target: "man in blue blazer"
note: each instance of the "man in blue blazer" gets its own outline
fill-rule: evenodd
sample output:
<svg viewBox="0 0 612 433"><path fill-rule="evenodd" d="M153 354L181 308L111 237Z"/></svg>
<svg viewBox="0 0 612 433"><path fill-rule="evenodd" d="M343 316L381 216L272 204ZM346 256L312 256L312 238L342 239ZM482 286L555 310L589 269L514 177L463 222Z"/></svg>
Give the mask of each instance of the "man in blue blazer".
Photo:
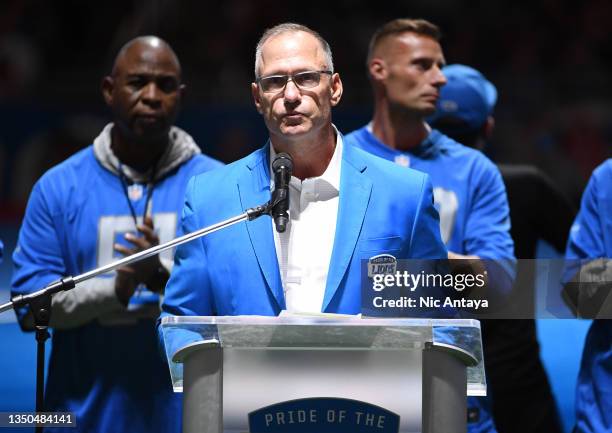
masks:
<svg viewBox="0 0 612 433"><path fill-rule="evenodd" d="M333 72L331 51L327 43L319 34L304 26L286 23L267 30L257 46L255 68L256 81L251 85L254 101L270 132L270 140L263 148L244 158L218 170L194 177L188 186L181 228L187 233L242 213L247 209L268 202L273 189L270 165L276 153L285 152L292 156L294 169L289 186L290 204L290 220L284 233L274 232L271 218L265 216L253 221L238 224L178 247L175 254L175 266L166 288L162 315L278 315L281 310L354 314L361 313L361 260L388 253L398 259L417 258L447 258L447 252L441 240L438 215L432 203L432 188L427 175L401 167L352 147L344 146L342 136L331 123L331 108L339 103L342 93L342 83L338 74Z"/></svg>

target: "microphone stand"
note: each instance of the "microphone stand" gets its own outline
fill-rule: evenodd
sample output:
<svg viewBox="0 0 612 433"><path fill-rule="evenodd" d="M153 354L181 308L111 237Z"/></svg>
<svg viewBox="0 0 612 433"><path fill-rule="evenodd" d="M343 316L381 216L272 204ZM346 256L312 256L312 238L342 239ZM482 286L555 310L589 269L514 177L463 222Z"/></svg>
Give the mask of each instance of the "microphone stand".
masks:
<svg viewBox="0 0 612 433"><path fill-rule="evenodd" d="M270 201L263 205L248 209L242 214L176 238L166 243L158 245L123 258L114 262L73 277L67 276L51 283L41 290L28 294L15 296L7 303L0 305L0 314L8 310L29 306L34 318L35 334L37 345L36 403L36 412L44 412L44 375L45 343L49 336L48 329L51 316L51 299L52 295L61 291L66 291L74 288L77 284L113 270L150 257L171 248L196 239L243 221L251 221L265 214L271 215L273 211L282 201L288 198L275 189ZM42 433L43 425L37 425L35 433Z"/></svg>

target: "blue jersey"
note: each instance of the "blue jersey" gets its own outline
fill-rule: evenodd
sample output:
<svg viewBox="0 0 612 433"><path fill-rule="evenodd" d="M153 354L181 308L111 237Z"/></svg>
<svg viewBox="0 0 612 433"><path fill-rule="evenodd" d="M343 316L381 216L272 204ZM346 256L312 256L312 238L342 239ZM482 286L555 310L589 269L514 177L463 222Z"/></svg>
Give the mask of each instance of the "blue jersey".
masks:
<svg viewBox="0 0 612 433"><path fill-rule="evenodd" d="M45 398L45 411L75 411L78 432L165 432L180 431L181 399L172 392L167 364L160 356L157 346L154 319L134 319L126 324L108 317L108 321L95 319L72 329L54 329ZM125 232L135 232L135 224L120 177L101 166L90 146L50 170L36 183L31 194L13 257L15 268L12 286L13 294L32 292L63 276L80 274L112 261L120 256L114 252L113 244L122 240ZM155 184L149 204L155 228L162 243L176 237L178 215L183 207L186 184L193 175L221 166L219 162L197 153ZM147 192L147 185L132 185L129 196L136 215L144 215ZM150 294L139 301L156 302ZM173 252L169 251L161 258L171 260ZM17 313L22 324L25 311ZM129 306L137 310L139 305Z"/></svg>
<svg viewBox="0 0 612 433"><path fill-rule="evenodd" d="M612 431L612 323L608 320L594 320L587 335L578 379L576 395L576 432L595 433ZM580 210L571 229L566 252L566 259L571 260L591 258L612 258L612 159L609 159L594 171L582 197Z"/></svg>
<svg viewBox="0 0 612 433"><path fill-rule="evenodd" d="M390 148L378 140L367 128L363 127L346 136L346 142L383 158L429 174L434 190L434 201L440 215L441 235L449 251L461 254L473 254L485 259L513 258L513 243L509 233L510 224L508 204L504 184L498 169L493 163L480 152L462 145L435 130L416 148L409 152L403 152Z"/></svg>
<svg viewBox="0 0 612 433"><path fill-rule="evenodd" d="M408 152L399 151L384 144L366 126L353 132L346 137L345 142L383 158L429 174L434 190L434 201L440 215L440 227L442 238L449 251L460 254L475 255L485 259L513 259L513 243L510 233L509 209L504 184L498 169L493 163L480 152L462 145L434 129L420 145ZM468 423L469 432L494 432L495 428L490 415L491 410L489 402L482 399L469 398L468 405L471 414L479 412L479 421ZM502 282L497 289L503 292L510 290L515 270L510 266L503 270L490 280Z"/></svg>

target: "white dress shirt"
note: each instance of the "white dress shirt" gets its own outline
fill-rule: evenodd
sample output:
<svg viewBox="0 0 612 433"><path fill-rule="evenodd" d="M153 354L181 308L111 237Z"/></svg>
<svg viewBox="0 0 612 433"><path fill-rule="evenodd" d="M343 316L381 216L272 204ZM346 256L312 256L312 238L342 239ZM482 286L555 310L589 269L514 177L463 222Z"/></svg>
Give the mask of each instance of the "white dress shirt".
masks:
<svg viewBox="0 0 612 433"><path fill-rule="evenodd" d="M290 218L285 233L278 233L274 228L274 236L276 251L284 292L287 310L293 312L321 312L335 235L338 207L342 149L343 145L341 135L336 133L336 147L329 164L322 176L300 180L292 175L289 186L290 205L289 212ZM271 153L270 164L276 153L271 145ZM272 175L271 190L274 190L274 180Z"/></svg>

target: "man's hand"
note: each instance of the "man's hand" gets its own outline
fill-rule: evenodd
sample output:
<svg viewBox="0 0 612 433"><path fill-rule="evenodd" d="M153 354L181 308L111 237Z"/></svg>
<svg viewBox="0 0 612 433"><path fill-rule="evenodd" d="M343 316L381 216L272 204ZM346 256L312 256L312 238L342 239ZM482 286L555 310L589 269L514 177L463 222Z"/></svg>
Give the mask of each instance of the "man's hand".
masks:
<svg viewBox="0 0 612 433"><path fill-rule="evenodd" d="M484 263L479 256L473 255L464 255L448 251L448 258L452 274L458 274L485 275L485 283L483 287L486 287L488 283L488 277Z"/></svg>
<svg viewBox="0 0 612 433"><path fill-rule="evenodd" d="M169 277L169 273L162 265L158 255L142 260L124 268L118 269L118 279L119 277L119 270L130 274L137 285L143 283L152 291L158 293L163 293L166 283ZM137 229L143 236L135 236L130 233L125 234L125 239L134 245L133 249L120 244L115 244L114 248L116 251L128 256L160 244L159 243L159 238L154 230L153 222L150 216L146 216L143 220L143 224L138 225Z"/></svg>
<svg viewBox="0 0 612 433"><path fill-rule="evenodd" d="M612 260L603 258L599 258L590 261L582 265L578 271L574 276L564 287L564 298L574 312L579 318L598 319L612 319Z"/></svg>
<svg viewBox="0 0 612 433"><path fill-rule="evenodd" d="M130 267L124 267L117 269L117 273L115 281L115 293L119 301L125 306L127 306L132 295L133 295L138 284L134 277L134 269Z"/></svg>
<svg viewBox="0 0 612 433"><path fill-rule="evenodd" d="M463 260L467 259L472 260L480 260L479 256L473 255L464 255L448 251L448 259L451 260L458 260L463 259Z"/></svg>

